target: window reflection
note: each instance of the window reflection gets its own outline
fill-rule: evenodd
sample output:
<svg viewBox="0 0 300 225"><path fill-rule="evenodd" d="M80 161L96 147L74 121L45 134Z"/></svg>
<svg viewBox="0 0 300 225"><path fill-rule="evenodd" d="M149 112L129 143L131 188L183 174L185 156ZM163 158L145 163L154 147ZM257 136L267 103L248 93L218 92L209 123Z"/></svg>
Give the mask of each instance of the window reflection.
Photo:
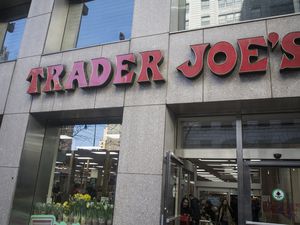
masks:
<svg viewBox="0 0 300 225"><path fill-rule="evenodd" d="M121 36L125 35L125 39L129 39L131 36L131 31L133 8L133 0L117 0L113 1L105 0L96 0L89 2L85 3L86 7L88 8L88 12L82 16L79 34L76 48L77 47L84 47L86 46L115 41L122 40Z"/></svg>
<svg viewBox="0 0 300 225"><path fill-rule="evenodd" d="M200 28L206 26L226 24L247 20L287 14L299 12L300 10L300 0L284 0L286 1L278 0L201 0L201 6L198 0L173 0L172 11L172 17L174 18L178 18L178 22L174 19L172 21L172 29L179 30ZM185 25L182 26L183 22L182 21L184 17ZM208 21L207 17L211 19Z"/></svg>
<svg viewBox="0 0 300 225"><path fill-rule="evenodd" d="M244 118L243 125L243 144L244 148L298 148L300 145L300 120L299 116L295 116L291 115L290 116L286 115L285 117L275 116L270 116L269 118L250 116Z"/></svg>
<svg viewBox="0 0 300 225"><path fill-rule="evenodd" d="M26 18L25 18L13 21L7 23L5 36L3 44L0 53L0 62L2 61L13 60L17 58L24 30L25 26Z"/></svg>
<svg viewBox="0 0 300 225"><path fill-rule="evenodd" d="M223 118L217 119L210 119L212 120L207 119L191 121L183 121L181 124L181 132L182 148L232 148L236 146L236 141L235 134L236 136L235 122L234 120Z"/></svg>

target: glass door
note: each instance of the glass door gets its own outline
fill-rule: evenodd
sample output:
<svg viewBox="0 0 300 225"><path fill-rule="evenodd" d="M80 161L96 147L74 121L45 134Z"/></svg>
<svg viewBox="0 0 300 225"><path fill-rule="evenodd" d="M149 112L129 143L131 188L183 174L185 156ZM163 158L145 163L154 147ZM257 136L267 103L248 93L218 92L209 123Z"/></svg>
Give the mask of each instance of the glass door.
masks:
<svg viewBox="0 0 300 225"><path fill-rule="evenodd" d="M248 161L246 166L250 178L251 190L250 199L251 211L247 218L252 218L252 222L261 222L281 224L289 224L293 225L300 224L300 161L289 161L265 160L267 161L254 162Z"/></svg>
<svg viewBox="0 0 300 225"><path fill-rule="evenodd" d="M182 160L178 158L171 152L167 152L165 163L165 178L164 183L165 181L164 198L164 205L162 217L162 224L167 225L180 225L180 210L183 198L187 198L186 193L191 193L194 187L193 186L194 180L191 170L187 168Z"/></svg>

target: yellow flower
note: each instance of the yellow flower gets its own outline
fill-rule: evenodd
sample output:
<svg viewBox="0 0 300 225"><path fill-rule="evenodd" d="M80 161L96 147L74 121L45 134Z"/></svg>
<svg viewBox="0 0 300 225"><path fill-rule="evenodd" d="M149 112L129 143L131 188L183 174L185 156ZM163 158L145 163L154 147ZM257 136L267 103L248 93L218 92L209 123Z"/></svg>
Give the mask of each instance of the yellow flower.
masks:
<svg viewBox="0 0 300 225"><path fill-rule="evenodd" d="M89 194L85 194L83 197L84 200L87 201L91 201L91 196Z"/></svg>
<svg viewBox="0 0 300 225"><path fill-rule="evenodd" d="M63 203L63 207L68 207L68 203L69 205L68 201L66 201Z"/></svg>

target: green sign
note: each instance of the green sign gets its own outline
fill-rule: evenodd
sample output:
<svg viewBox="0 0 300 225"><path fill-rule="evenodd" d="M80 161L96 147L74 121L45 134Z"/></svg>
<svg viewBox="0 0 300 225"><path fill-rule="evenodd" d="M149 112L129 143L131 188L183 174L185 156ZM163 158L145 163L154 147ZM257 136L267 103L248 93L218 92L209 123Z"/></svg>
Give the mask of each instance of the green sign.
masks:
<svg viewBox="0 0 300 225"><path fill-rule="evenodd" d="M272 195L273 199L277 201L281 201L284 200L285 196L285 195L284 191L278 188L276 189L275 189L272 191Z"/></svg>

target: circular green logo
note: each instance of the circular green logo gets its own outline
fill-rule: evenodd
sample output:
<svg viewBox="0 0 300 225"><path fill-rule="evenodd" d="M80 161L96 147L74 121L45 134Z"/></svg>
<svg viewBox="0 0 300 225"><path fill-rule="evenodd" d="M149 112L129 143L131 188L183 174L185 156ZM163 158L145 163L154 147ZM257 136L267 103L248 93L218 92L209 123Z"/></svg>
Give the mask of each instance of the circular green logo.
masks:
<svg viewBox="0 0 300 225"><path fill-rule="evenodd" d="M279 201L280 201L284 200L285 196L285 192L284 194L283 190L279 189L274 189L272 192L272 196L274 200Z"/></svg>

